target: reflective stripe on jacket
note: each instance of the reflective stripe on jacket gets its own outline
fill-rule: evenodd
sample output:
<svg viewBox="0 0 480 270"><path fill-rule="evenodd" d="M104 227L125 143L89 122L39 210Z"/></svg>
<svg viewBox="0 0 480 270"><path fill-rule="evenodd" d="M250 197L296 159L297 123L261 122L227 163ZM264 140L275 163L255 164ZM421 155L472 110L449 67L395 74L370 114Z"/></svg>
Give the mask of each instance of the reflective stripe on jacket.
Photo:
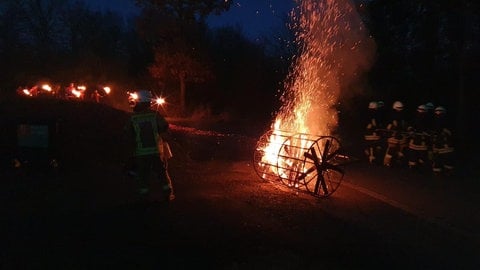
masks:
<svg viewBox="0 0 480 270"><path fill-rule="evenodd" d="M135 150L134 155L137 156L156 154L158 154L159 128L157 122L156 114L151 112L146 113L141 113L135 114L131 116L131 123L133 128L135 139Z"/></svg>
<svg viewBox="0 0 480 270"><path fill-rule="evenodd" d="M409 149L415 150L418 151L424 151L428 150L428 147L425 136L424 135L416 134L410 139L409 144Z"/></svg>
<svg viewBox="0 0 480 270"><path fill-rule="evenodd" d="M377 127L376 121L375 119L371 119L369 124L368 124L366 128L366 132L364 136L364 139L367 141L376 141L380 140L380 136L378 135L376 131Z"/></svg>

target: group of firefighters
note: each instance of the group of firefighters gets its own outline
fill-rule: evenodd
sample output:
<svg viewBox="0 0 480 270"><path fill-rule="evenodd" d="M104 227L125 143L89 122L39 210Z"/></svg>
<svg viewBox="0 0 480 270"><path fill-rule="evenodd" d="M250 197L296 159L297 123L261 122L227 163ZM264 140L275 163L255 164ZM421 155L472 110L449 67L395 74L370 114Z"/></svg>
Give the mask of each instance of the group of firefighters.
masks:
<svg viewBox="0 0 480 270"><path fill-rule="evenodd" d="M364 135L365 147L365 154L369 163L383 165L388 167L395 166L407 166L412 169L425 170L430 170L435 174L451 174L454 169L453 159L454 152L452 128L449 128L446 117L447 111L444 106L439 106L435 107L431 102L424 104L418 105L412 119L408 119L403 102L399 101L394 102L390 110L386 109L382 101L371 101L368 105L368 121Z"/></svg>

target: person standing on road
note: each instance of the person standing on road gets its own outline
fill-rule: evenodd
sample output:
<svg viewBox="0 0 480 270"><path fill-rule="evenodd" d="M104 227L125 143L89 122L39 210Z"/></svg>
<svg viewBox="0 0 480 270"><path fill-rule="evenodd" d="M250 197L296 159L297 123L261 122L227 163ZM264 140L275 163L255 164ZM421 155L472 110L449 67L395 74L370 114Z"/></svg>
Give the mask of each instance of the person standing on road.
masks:
<svg viewBox="0 0 480 270"><path fill-rule="evenodd" d="M154 172L161 185L162 200L167 201L172 200L174 197L171 180L167 171L166 162L171 155L170 149L164 146L168 146L165 140L169 130L169 125L165 118L159 113L151 109L152 93L146 90L142 90L137 93L137 101L133 108L133 113L128 120L125 126L125 135L132 149L134 171L133 176L139 185L138 192L140 196L145 197L150 193L150 177Z"/></svg>
<svg viewBox="0 0 480 270"><path fill-rule="evenodd" d="M384 102L380 100L381 101L377 101L377 125L379 129L385 129L386 113L385 106Z"/></svg>
<svg viewBox="0 0 480 270"><path fill-rule="evenodd" d="M408 167L411 169L424 169L426 164L428 161L428 149L429 143L428 124L428 117L427 106L423 105L418 105L416 112L412 125L408 129L409 134L408 151Z"/></svg>
<svg viewBox="0 0 480 270"><path fill-rule="evenodd" d="M407 145L407 140L405 132L406 130L406 123L404 115L404 107L403 103L399 101L395 101L392 106L392 114L389 122L386 129L388 134L387 143L387 149L384 158L383 164L388 167L392 166L392 159L398 162L402 162L404 159L404 150Z"/></svg>
<svg viewBox="0 0 480 270"><path fill-rule="evenodd" d="M382 150L381 142L381 138L378 132L379 127L378 118L379 118L378 103L374 101L371 101L368 106L368 121L365 132L364 136L365 148L364 150L367 158L370 164L372 164L378 160L380 151Z"/></svg>
<svg viewBox="0 0 480 270"><path fill-rule="evenodd" d="M446 117L446 109L442 106L438 106L435 110L434 127L434 131L432 148L433 152L433 164L432 169L434 174L438 174L443 173L448 175L453 173L454 168L453 161L454 148L453 143L453 138L451 129L448 127Z"/></svg>
<svg viewBox="0 0 480 270"><path fill-rule="evenodd" d="M424 104L427 109L427 118L426 122L427 126L426 125L427 132L431 133L433 128L433 123L435 116L435 107L433 104L433 102L428 102Z"/></svg>

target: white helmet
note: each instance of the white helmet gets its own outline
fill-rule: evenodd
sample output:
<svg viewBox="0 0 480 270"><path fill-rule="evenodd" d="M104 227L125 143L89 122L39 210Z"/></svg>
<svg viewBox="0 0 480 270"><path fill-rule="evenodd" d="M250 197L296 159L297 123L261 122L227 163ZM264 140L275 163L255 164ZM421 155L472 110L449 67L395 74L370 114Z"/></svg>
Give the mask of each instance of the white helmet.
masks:
<svg viewBox="0 0 480 270"><path fill-rule="evenodd" d="M378 107L378 103L374 101L373 101L369 103L368 108L371 109L377 109Z"/></svg>
<svg viewBox="0 0 480 270"><path fill-rule="evenodd" d="M427 106L422 104L423 105L419 105L417 108L417 112L422 113L423 113L427 112L428 108L427 110Z"/></svg>
<svg viewBox="0 0 480 270"><path fill-rule="evenodd" d="M138 97L137 101L140 103L149 103L151 102L153 97L150 91L146 90L139 90L137 93L137 97Z"/></svg>
<svg viewBox="0 0 480 270"><path fill-rule="evenodd" d="M425 105L427 109L427 110L431 112L434 108L434 104L431 102L426 103Z"/></svg>
<svg viewBox="0 0 480 270"><path fill-rule="evenodd" d="M402 111L404 107L402 102L398 101L395 101L393 104L392 108L397 111Z"/></svg>
<svg viewBox="0 0 480 270"><path fill-rule="evenodd" d="M384 102L382 101L377 101L378 108L383 108L384 106Z"/></svg>
<svg viewBox="0 0 480 270"><path fill-rule="evenodd" d="M437 115L441 115L446 113L446 111L445 107L441 106L439 106L435 108L435 114Z"/></svg>

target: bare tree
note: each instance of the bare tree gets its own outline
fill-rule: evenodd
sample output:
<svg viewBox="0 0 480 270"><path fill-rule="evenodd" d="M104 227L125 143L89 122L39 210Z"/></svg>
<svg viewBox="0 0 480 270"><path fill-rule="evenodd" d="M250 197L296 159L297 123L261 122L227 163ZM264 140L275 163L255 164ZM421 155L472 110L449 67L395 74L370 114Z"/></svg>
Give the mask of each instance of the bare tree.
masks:
<svg viewBox="0 0 480 270"><path fill-rule="evenodd" d="M181 113L186 113L186 86L188 82L203 82L209 79L212 73L209 68L208 57L205 38L206 32L205 18L212 13L218 13L228 9L232 1L218 0L205 0L201 1L191 0L184 0L180 1L172 0L137 0L137 2L143 9L142 18L139 25L139 31L143 38L152 45L154 53L154 62L149 69L151 76L159 80L166 79L167 76L172 76L178 81L179 87L179 96Z"/></svg>

